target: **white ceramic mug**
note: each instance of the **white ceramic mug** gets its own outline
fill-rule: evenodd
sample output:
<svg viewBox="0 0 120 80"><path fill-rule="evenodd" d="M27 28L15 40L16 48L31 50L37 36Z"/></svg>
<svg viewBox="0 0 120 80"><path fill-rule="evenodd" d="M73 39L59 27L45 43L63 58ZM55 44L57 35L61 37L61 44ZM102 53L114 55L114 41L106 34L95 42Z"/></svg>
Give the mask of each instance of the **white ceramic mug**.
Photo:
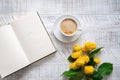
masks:
<svg viewBox="0 0 120 80"><path fill-rule="evenodd" d="M60 22L60 30L61 34L67 37L71 37L75 35L76 34L78 30L82 30L80 28L80 24L78 20L78 19L75 18L75 17L68 15L66 15ZM69 33L70 31L69 30L71 29L71 33L70 34L63 32L65 31L61 28L65 28ZM72 29L74 28L75 28L75 31L74 29L72 33ZM68 30L66 29L69 28Z"/></svg>

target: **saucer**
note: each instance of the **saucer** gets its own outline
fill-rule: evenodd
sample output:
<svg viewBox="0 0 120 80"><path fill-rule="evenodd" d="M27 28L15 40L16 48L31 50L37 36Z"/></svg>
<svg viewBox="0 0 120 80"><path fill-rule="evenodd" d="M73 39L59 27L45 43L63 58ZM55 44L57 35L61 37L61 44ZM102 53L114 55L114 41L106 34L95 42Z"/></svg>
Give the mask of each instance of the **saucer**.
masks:
<svg viewBox="0 0 120 80"><path fill-rule="evenodd" d="M66 15L59 17L56 21L54 25L53 33L56 38L60 41L66 43L72 42L76 40L80 37L81 32L80 25L78 25L78 30L75 35L70 37L66 36L63 35L60 31L60 25L61 21L62 21L67 18L72 18L76 21L78 22L76 23L79 23L77 19L74 17L69 15Z"/></svg>

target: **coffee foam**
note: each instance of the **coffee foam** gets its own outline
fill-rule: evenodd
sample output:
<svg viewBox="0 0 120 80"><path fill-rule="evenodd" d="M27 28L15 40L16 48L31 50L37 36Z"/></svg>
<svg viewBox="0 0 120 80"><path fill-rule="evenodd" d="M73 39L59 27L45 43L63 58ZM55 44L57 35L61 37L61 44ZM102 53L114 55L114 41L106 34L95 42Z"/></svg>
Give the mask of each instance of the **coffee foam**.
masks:
<svg viewBox="0 0 120 80"><path fill-rule="evenodd" d="M64 31L62 32L69 35L74 33L75 31L76 33L77 27L77 23L72 19L67 18L69 19L65 19L61 22L61 26L60 26L62 31Z"/></svg>

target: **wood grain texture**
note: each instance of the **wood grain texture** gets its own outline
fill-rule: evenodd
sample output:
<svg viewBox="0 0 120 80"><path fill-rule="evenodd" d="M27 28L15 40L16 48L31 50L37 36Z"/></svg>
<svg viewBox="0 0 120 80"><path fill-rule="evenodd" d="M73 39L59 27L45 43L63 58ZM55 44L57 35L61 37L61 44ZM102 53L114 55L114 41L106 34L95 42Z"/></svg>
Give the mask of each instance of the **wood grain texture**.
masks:
<svg viewBox="0 0 120 80"><path fill-rule="evenodd" d="M25 68L5 78L0 80L68 80L59 75L61 75L63 71L68 69L68 64L67 57L71 54L73 45L78 44L82 44L86 41L94 41L99 45L97 46L102 46L105 48L102 50L102 54L98 55L101 59L102 62L107 61L112 62L114 65L114 70L112 74L104 79L105 80L119 80L120 76L119 77L120 72L119 67L120 63L119 51L120 53L120 0L0 0L0 25L4 25L9 23L23 15L26 15L26 13L34 10L38 10L39 14L40 14L43 21L56 48L57 48L57 52L41 60L36 62ZM79 39L69 44L63 43L56 39L53 34L54 26L53 26L55 22L61 15L72 15L79 19L82 29L83 30L81 35Z"/></svg>

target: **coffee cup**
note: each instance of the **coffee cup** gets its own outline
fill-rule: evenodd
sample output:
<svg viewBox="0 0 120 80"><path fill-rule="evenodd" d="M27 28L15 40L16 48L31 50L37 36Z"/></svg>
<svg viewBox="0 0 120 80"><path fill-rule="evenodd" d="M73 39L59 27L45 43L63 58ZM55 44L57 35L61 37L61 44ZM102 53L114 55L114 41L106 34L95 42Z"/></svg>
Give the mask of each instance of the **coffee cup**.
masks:
<svg viewBox="0 0 120 80"><path fill-rule="evenodd" d="M62 21L61 19L60 26L60 30L61 34L67 37L69 37L74 36L77 32L79 28L77 28L81 25L79 25L79 21L74 17L72 16L68 16L70 17L65 17Z"/></svg>

